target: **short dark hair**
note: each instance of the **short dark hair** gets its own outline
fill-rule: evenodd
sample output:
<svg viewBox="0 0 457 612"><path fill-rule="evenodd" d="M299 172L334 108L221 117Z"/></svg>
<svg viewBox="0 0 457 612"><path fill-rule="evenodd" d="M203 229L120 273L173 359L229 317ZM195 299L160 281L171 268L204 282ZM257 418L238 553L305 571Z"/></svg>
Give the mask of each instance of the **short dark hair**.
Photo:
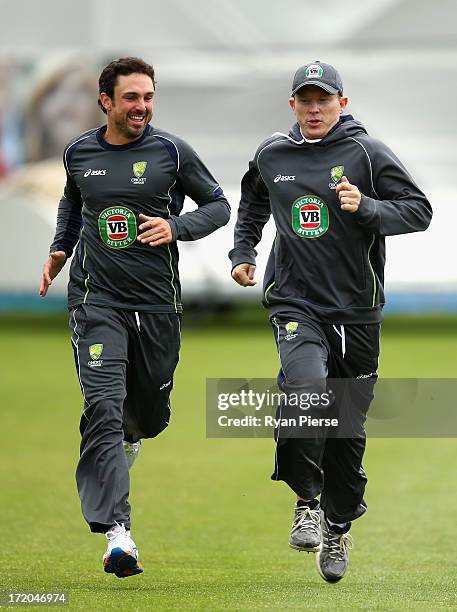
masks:
<svg viewBox="0 0 457 612"><path fill-rule="evenodd" d="M155 75L153 66L139 58L133 57L126 57L113 60L103 70L99 78L99 96L102 92L107 94L112 99L114 96L114 90L119 75L127 76L134 73L145 74L151 78L154 87L156 83L154 77ZM103 112L107 114L106 110L101 103L99 97L98 103Z"/></svg>

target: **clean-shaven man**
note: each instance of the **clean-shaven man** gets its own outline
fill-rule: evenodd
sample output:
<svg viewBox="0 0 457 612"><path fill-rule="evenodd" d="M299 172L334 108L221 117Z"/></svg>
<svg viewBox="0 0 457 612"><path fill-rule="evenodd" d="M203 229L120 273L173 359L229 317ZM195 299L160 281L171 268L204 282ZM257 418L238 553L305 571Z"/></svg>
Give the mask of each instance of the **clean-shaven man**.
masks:
<svg viewBox="0 0 457 612"><path fill-rule="evenodd" d="M264 278L264 304L269 310L281 363L279 383L286 392L306 388L309 382L335 378L362 378L368 382L368 394L358 402L362 423L372 396L370 391L377 377L380 330L384 297L385 236L425 230L430 223L432 212L429 202L401 163L387 146L368 135L363 125L344 112L348 103L340 75L333 66L317 61L300 67L295 73L289 102L297 121L288 134L276 133L260 145L242 181L242 191L231 257L233 279L243 286L255 285L256 244L261 240L262 229L272 213L277 231ZM365 448L365 434L360 421L361 433L353 437L295 436L279 427L273 480L284 480L297 496L294 519L289 543L294 549L317 552L317 570L326 581L335 582L345 576L351 544L350 524L367 510L364 495L366 476L361 463Z"/></svg>

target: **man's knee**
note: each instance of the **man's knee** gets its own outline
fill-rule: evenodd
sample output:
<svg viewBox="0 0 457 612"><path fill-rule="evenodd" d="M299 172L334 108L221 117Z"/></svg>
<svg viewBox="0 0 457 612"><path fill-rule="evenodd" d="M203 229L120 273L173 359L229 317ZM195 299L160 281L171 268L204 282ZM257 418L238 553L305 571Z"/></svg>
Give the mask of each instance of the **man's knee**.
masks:
<svg viewBox="0 0 457 612"><path fill-rule="evenodd" d="M104 431L120 431L122 428L122 409L124 398L119 396L118 398L101 399L85 406L80 420L80 431L81 435L88 433L88 430L92 432L97 430Z"/></svg>
<svg viewBox="0 0 457 612"><path fill-rule="evenodd" d="M169 393L162 395L152 394L143 403L131 402L127 401L124 407L123 425L124 431L130 439L136 441L142 438L154 438L167 428L171 418L171 414L169 398Z"/></svg>

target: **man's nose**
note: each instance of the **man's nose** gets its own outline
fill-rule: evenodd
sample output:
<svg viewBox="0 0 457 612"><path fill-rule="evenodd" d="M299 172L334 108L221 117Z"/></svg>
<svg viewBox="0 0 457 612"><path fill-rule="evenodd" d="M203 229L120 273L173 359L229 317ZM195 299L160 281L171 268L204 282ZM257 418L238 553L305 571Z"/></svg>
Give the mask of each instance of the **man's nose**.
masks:
<svg viewBox="0 0 457 612"><path fill-rule="evenodd" d="M137 100L137 102L135 110L143 112L145 112L147 107L146 101L139 99L141 100Z"/></svg>

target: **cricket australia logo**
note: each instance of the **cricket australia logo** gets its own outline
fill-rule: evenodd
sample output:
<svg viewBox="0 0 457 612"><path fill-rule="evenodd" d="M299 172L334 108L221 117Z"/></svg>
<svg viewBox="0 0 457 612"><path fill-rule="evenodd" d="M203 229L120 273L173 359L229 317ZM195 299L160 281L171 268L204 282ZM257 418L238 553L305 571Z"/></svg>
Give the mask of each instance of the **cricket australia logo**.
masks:
<svg viewBox="0 0 457 612"><path fill-rule="evenodd" d="M88 363L89 367L100 367L104 361L100 359L102 354L104 345L102 343L98 343L89 346L89 354L91 359Z"/></svg>
<svg viewBox="0 0 457 612"><path fill-rule="evenodd" d="M133 163L132 169L133 167L134 178L131 178L131 182L134 184L141 185L145 183L147 179L143 176L146 170L147 165L147 161L141 161Z"/></svg>
<svg viewBox="0 0 457 612"><path fill-rule="evenodd" d="M289 321L285 326L286 331L287 333L285 337L285 341L289 341L293 339L298 335L294 332L296 332L298 328L298 322L294 321Z"/></svg>
<svg viewBox="0 0 457 612"><path fill-rule="evenodd" d="M100 214L98 221L99 233L102 240L107 247L116 249L129 247L136 239L137 235L137 225L134 213L128 208L121 206L115 206L104 209Z"/></svg>
<svg viewBox="0 0 457 612"><path fill-rule="evenodd" d="M294 232L299 236L305 238L317 238L324 234L328 229L329 225L329 213L327 205L320 197L311 194L302 196L293 202L292 207L292 227Z"/></svg>
<svg viewBox="0 0 457 612"><path fill-rule="evenodd" d="M332 167L330 171L331 182L329 184L329 188L333 190L337 189L336 188L337 183L340 181L343 176L344 172L344 165L340 165L338 166Z"/></svg>

